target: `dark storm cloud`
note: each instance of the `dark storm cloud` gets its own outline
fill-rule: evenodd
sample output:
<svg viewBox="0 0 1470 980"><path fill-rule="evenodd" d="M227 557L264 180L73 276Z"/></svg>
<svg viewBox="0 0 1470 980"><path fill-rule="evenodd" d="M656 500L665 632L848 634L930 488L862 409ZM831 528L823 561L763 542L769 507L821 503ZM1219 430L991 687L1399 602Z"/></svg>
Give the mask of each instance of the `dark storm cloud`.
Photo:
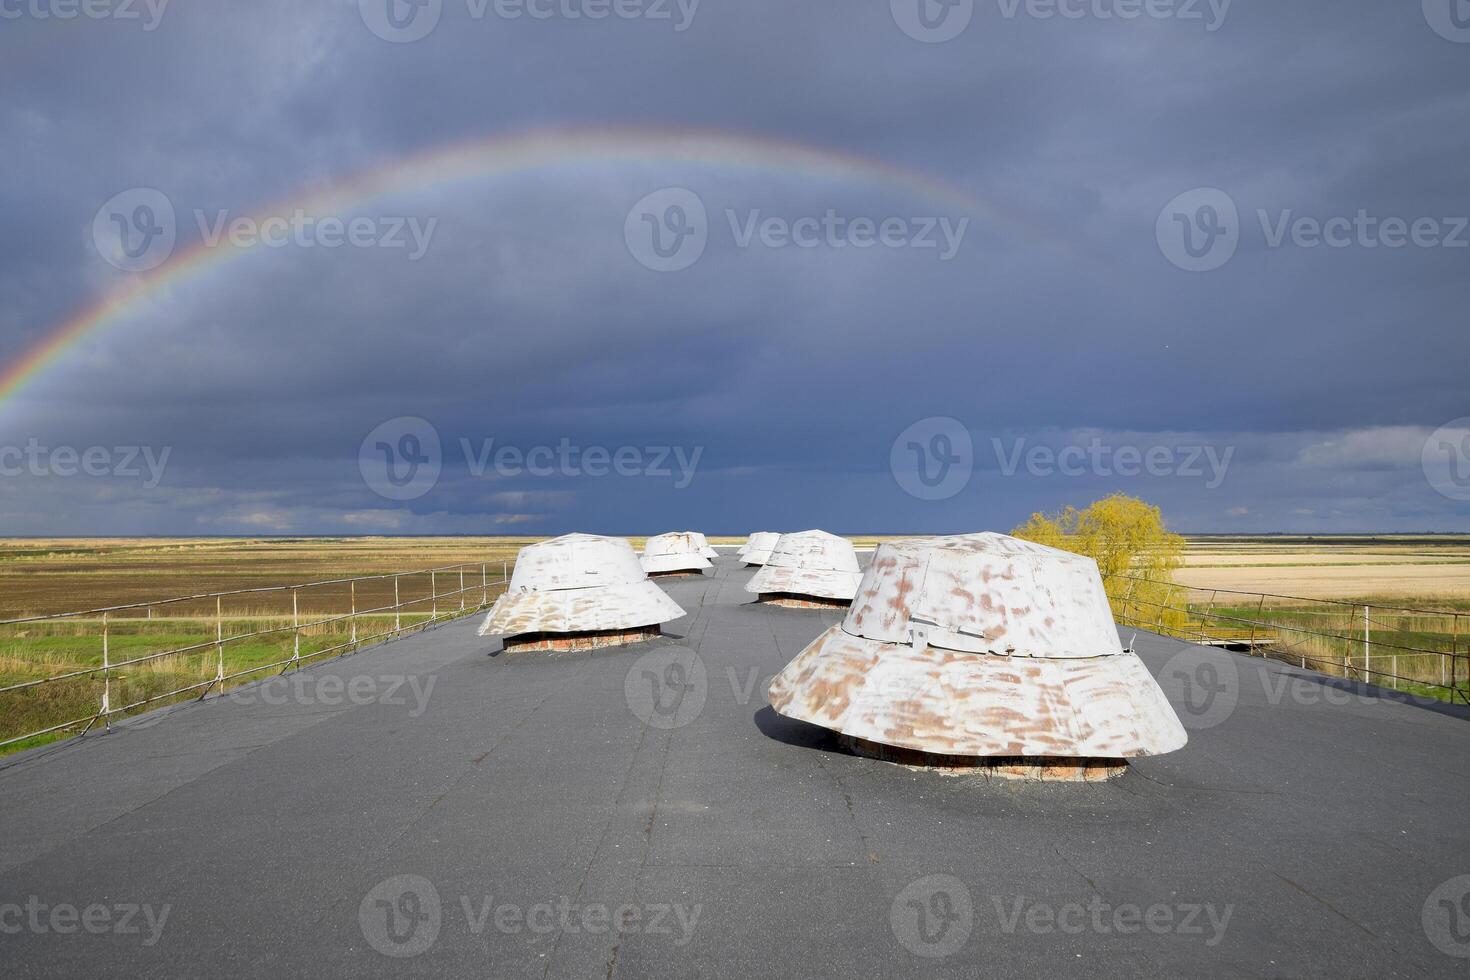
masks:
<svg viewBox="0 0 1470 980"><path fill-rule="evenodd" d="M1419 453L1434 429L1465 413L1467 248L1271 245L1270 228L1295 218L1453 219L1470 213L1464 178L1470 47L1437 35L1416 3L1193 4L1216 24L1177 18L1099 19L1113 2L1067 5L1084 16L1037 18L1002 0L976 3L970 27L944 44L907 37L886 4L698 3L684 31L667 19L473 18L464 0L445 0L439 26L420 42L393 44L372 34L355 2L166 5L155 31L125 21L0 21L0 136L9 153L0 259L0 356L12 361L55 325L133 278L101 261L90 231L99 206L128 187L160 188L178 210L180 249L199 241L195 213L245 215L432 148L545 126L695 127L805 143L929 176L977 202L816 168L764 168L584 150L532 171L452 182L408 181L376 198L339 205L334 216L435 222L422 259L385 248L261 247L162 289L57 363L0 410L5 446L169 448L167 473L155 488L127 475L5 475L0 515L8 532L609 530L822 525L845 531L1007 527L1030 512L1122 489L1159 501L1178 524L1197 529L1467 528L1465 504L1432 488ZM956 256L908 248L740 246L728 219L821 217L829 208L845 217L969 219ZM710 244L691 268L659 273L640 265L623 236L633 202L668 185L692 189L708 210ZM1178 194L1205 186L1223 189L1239 210L1239 247L1220 269L1190 273L1172 265L1155 234L1161 209ZM889 471L894 440L911 424L935 415L958 419L974 445L971 481L942 501L917 500ZM365 436L401 416L427 418L442 439L442 472L432 490L405 501L377 494L358 469ZM494 447L699 452L693 475L600 475L579 464L543 474L479 463L488 439ZM1174 454L1152 473L1089 460L1081 470L1004 462L1014 451L1091 444ZM1217 482L1178 471L1193 446L1231 460Z"/></svg>

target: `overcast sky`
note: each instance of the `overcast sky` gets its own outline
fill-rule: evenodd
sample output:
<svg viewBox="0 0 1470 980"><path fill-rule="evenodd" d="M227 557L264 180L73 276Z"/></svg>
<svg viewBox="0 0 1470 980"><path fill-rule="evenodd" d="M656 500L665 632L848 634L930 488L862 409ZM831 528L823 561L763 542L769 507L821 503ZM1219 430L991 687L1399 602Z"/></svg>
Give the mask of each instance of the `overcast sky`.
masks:
<svg viewBox="0 0 1470 980"><path fill-rule="evenodd" d="M0 0L0 202L0 358L8 372L85 310L116 297L115 309L0 401L0 534L523 533L826 528L841 532L1009 529L1029 514L1123 490L1159 503L1174 526L1191 531L1470 530L1470 4L1462 0L1030 0L775 0L251 0L93 0L87 17L69 0Z"/></svg>

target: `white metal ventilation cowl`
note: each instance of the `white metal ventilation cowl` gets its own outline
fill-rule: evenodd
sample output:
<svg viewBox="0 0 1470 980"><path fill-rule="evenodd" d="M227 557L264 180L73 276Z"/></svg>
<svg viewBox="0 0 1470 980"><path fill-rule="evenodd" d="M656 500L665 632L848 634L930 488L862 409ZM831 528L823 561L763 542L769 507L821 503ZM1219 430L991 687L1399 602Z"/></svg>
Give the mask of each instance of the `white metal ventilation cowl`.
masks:
<svg viewBox="0 0 1470 980"><path fill-rule="evenodd" d="M855 550L848 540L821 530L809 530L780 536L763 565L745 586L747 591L763 595L774 594L806 595L843 601L853 599L862 577Z"/></svg>
<svg viewBox="0 0 1470 980"><path fill-rule="evenodd" d="M1056 757L1123 758L1167 753L1183 747L1188 735L1154 679L1136 655L1123 650L1095 562L1088 558L994 533L897 540L879 545L843 623L826 631L797 656L770 684L770 700L775 711L867 742L936 755L976 757Z"/></svg>
<svg viewBox="0 0 1470 980"><path fill-rule="evenodd" d="M684 611L654 583L648 580L630 543L622 538L583 534L570 534L524 547L518 555L507 591L493 604L478 634L508 636L531 633L574 633L631 629L662 624L684 616Z"/></svg>
<svg viewBox="0 0 1470 980"><path fill-rule="evenodd" d="M778 532L753 532L737 554L746 565L764 565L769 560L770 556L781 536Z"/></svg>
<svg viewBox="0 0 1470 980"><path fill-rule="evenodd" d="M644 571L650 573L703 570L713 566L705 552L710 550L702 535L695 532L681 531L661 534L648 538L640 560Z"/></svg>

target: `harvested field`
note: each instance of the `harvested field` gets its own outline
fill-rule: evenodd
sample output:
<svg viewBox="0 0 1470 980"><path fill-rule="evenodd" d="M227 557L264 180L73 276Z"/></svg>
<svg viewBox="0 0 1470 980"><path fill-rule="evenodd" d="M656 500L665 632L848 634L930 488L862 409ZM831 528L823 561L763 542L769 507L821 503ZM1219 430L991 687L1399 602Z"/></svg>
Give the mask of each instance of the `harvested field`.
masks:
<svg viewBox="0 0 1470 980"><path fill-rule="evenodd" d="M1297 537L1264 537L1243 538L1191 537L1183 568L1176 576L1176 580L1197 590L1226 589L1348 601L1378 601L1435 608L1470 609L1470 538L1451 536Z"/></svg>

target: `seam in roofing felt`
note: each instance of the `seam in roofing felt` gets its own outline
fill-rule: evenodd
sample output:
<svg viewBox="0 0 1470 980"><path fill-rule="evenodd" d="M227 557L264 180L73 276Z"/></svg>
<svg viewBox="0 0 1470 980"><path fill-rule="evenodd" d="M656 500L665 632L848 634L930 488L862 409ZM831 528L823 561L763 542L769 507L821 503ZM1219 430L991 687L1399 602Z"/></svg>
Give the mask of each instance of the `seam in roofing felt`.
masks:
<svg viewBox="0 0 1470 980"><path fill-rule="evenodd" d="M709 625L707 618L702 616L707 604L710 589L719 587L722 581L718 575L712 577L701 577L699 584L703 586L698 594L696 603L692 603L693 611L685 610L690 620L685 634L681 637L671 637L694 649L702 642Z"/></svg>
<svg viewBox="0 0 1470 980"><path fill-rule="evenodd" d="M625 811L626 796L632 786L632 775L651 733L656 732L651 726L642 725L637 746L632 751L619 783L618 793L608 811L607 820L582 872L573 902L580 902L592 871L604 849L619 815ZM630 891L636 899L641 872L646 866L647 856L651 848L651 826L656 813L673 730L655 733L667 736L662 741L664 751L660 760L658 774L651 797L651 813L643 832L644 854L630 884ZM563 933L558 929L551 951L546 957L541 976L545 980L560 950ZM620 942L615 942L609 963L609 972L616 961Z"/></svg>
<svg viewBox="0 0 1470 980"><path fill-rule="evenodd" d="M619 792L612 805L607 808L607 817L596 844L592 849L579 879L576 891L572 898L573 904L579 904L584 893L591 871L603 849L613 826L621 810L620 804L629 787L631 774L646 741L651 726L643 725L638 744L630 754L628 763L619 781ZM541 976L544 980L560 949L563 932L558 929L550 952L546 955Z"/></svg>
<svg viewBox="0 0 1470 980"><path fill-rule="evenodd" d="M708 869L717 870L749 869L754 868L762 869L773 868L783 870L792 870L792 863L778 861L750 864L739 864L712 862L693 862L680 860L676 863L666 864L652 864L647 867L653 871L666 870ZM870 872L874 863L872 860L866 860L860 864L850 861L836 864L802 862L800 870L815 870L841 872Z"/></svg>
<svg viewBox="0 0 1470 980"><path fill-rule="evenodd" d="M644 848L639 863L639 873L647 868L648 857L651 853L652 835L657 817L667 765L671 751L674 734L679 729L668 729L661 733L665 736L662 740L663 751L661 756L648 819L645 823L643 837Z"/></svg>
<svg viewBox="0 0 1470 980"><path fill-rule="evenodd" d="M1062 851L1059 844L1053 843L1053 851L1062 862L1082 879L1097 896L1102 897L1102 893L1095 882L1080 870L1073 861L1066 856Z"/></svg>
<svg viewBox="0 0 1470 980"><path fill-rule="evenodd" d="M1398 949L1391 943L1374 933L1365 926L1341 911L1325 900L1291 879L1272 871L1273 875L1302 894L1313 900L1356 927L1371 937L1382 942L1397 953Z"/></svg>
<svg viewBox="0 0 1470 980"><path fill-rule="evenodd" d="M824 760L819 753L816 759L818 766L833 783L843 800L849 820L861 846L864 856L873 854L870 842L863 830L855 814L852 796L839 776L829 769Z"/></svg>

